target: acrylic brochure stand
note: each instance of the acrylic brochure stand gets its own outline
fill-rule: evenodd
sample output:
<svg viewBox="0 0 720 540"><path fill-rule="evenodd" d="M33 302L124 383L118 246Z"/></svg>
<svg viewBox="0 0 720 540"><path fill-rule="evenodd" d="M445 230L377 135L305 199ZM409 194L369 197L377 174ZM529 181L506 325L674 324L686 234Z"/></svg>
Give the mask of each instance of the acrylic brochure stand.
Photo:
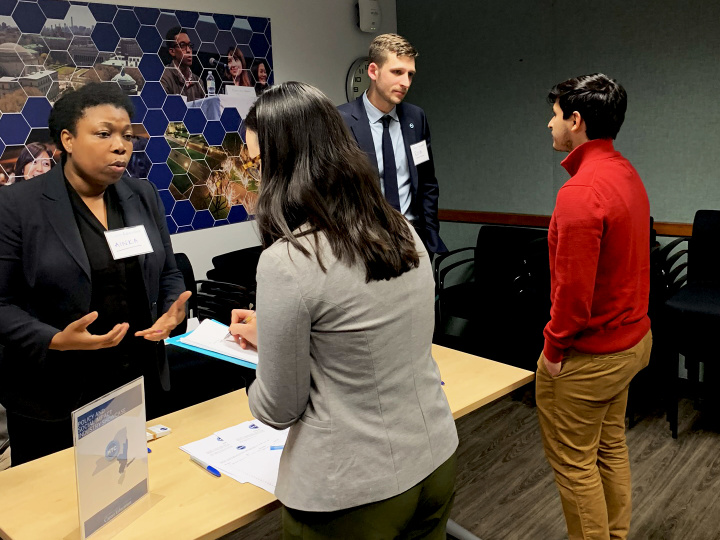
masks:
<svg viewBox="0 0 720 540"><path fill-rule="evenodd" d="M74 411L72 415L80 532L83 540L92 536L122 512L149 493L148 460L146 440L146 420L143 378L141 377Z"/></svg>

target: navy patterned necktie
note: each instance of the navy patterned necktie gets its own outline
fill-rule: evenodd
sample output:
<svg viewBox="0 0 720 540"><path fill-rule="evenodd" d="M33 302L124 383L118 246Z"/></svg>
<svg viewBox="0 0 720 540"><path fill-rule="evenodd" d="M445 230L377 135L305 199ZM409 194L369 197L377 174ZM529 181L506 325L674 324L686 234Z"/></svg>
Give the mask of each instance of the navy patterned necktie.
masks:
<svg viewBox="0 0 720 540"><path fill-rule="evenodd" d="M392 117L388 115L384 115L381 119L383 126L382 144L383 164L383 181L385 198L396 210L400 211L400 206L395 156L389 131L389 127Z"/></svg>

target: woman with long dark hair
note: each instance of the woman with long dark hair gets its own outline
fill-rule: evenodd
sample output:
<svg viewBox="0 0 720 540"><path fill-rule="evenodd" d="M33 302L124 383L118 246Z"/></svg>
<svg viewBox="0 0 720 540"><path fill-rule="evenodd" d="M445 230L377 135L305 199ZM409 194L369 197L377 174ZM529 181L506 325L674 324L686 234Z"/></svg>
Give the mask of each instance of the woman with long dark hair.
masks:
<svg viewBox="0 0 720 540"><path fill-rule="evenodd" d="M433 324L434 285L428 253L410 224L383 199L376 172L350 135L333 103L315 87L291 81L268 89L258 99L246 118L248 151L252 158L259 158L262 177L256 217L265 248L258 265L257 320L247 310L234 310L231 331L243 347L258 346L259 360L256 380L249 388L250 407L256 418L278 429L291 428L281 459L276 495L284 504L284 538L443 538L454 493L456 430L431 351Z"/></svg>
<svg viewBox="0 0 720 540"><path fill-rule="evenodd" d="M225 84L229 84L237 86L254 86L252 84L244 55L240 47L229 47L227 54L227 64L228 66L224 73L226 82Z"/></svg>

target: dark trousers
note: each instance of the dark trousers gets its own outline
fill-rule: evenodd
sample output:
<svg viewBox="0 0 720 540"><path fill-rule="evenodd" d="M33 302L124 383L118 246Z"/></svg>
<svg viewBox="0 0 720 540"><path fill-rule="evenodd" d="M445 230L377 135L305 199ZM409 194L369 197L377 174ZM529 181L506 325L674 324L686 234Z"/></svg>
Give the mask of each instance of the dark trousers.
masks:
<svg viewBox="0 0 720 540"><path fill-rule="evenodd" d="M283 507L283 540L323 540L337 539L354 540L417 539L444 540L446 536L446 526L455 495L456 456L455 454L422 481L405 492L388 499L335 512L309 512Z"/></svg>
<svg viewBox="0 0 720 540"><path fill-rule="evenodd" d="M7 420L8 432L12 450L11 463L13 467L73 446L72 425L71 417L61 420L41 420L14 413L12 410L7 410Z"/></svg>

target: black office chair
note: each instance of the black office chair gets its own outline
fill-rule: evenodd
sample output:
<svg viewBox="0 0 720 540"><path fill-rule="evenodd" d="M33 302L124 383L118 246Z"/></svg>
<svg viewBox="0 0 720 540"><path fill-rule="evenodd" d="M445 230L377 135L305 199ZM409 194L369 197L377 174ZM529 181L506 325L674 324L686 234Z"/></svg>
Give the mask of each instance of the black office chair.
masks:
<svg viewBox="0 0 720 540"><path fill-rule="evenodd" d="M187 256L183 253L175 253L178 268L182 271L186 289L192 291L193 295L187 303L187 316L196 317L200 320L207 318L214 319L229 326L232 308L253 309L255 305L255 287L250 288L233 282L225 282L212 279L204 280L196 280L192 266ZM185 333L185 325L181 329L180 324L173 335ZM212 275L231 275L228 272L224 274L220 272ZM253 283L255 270L253 268ZM214 271L210 270L208 276Z"/></svg>
<svg viewBox="0 0 720 540"><path fill-rule="evenodd" d="M656 338L668 331L665 309L665 302L677 292L686 280L686 238L678 238L663 246L657 242L653 219L651 216L650 243L650 288L648 312L653 334ZM629 427L634 427L637 422L639 412L643 410L648 411L665 406L665 397L657 390L665 384L666 375L661 347L655 346L652 351L652 355L648 367L639 372L631 381L626 414L629 420Z"/></svg>
<svg viewBox="0 0 720 540"><path fill-rule="evenodd" d="M720 210L700 210L695 214L692 236L688 242L687 257L687 282L665 302L666 327L661 334L655 336L656 344L668 355L665 363L669 389L668 415L673 437L678 437L678 403L679 395L678 362L679 353L684 355L688 369L688 381L691 387L699 388L699 364L703 363L704 375L702 395L707 402L717 401L711 390L718 381L718 367L716 333L720 325L720 248Z"/></svg>
<svg viewBox="0 0 720 540"><path fill-rule="evenodd" d="M549 319L550 289L547 230L507 226L485 225L479 229L476 248L464 248L436 256L435 264L436 288L436 343L527 369L533 369L543 346L543 328ZM474 262L474 280L450 286L446 284L450 273L466 266ZM446 335L443 330L451 317L468 320L465 332L460 336ZM452 263L452 256L473 255Z"/></svg>

